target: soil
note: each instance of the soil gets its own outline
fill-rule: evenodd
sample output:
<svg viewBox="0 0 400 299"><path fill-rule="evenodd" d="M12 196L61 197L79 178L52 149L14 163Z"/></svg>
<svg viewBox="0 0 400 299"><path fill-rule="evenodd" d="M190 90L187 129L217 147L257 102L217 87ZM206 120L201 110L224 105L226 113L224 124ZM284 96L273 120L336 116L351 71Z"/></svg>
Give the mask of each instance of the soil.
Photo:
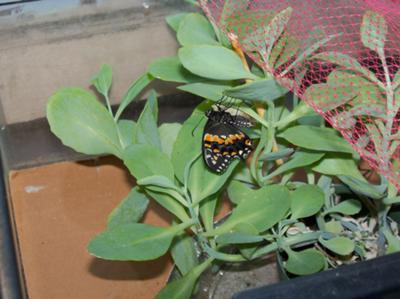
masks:
<svg viewBox="0 0 400 299"><path fill-rule="evenodd" d="M13 214L17 235L19 251L27 294L30 299L76 299L101 298L114 299L135 298L142 299L153 298L164 285L173 266L169 255L151 262L124 262L106 261L90 256L86 250L89 240L106 227L107 216L113 209L129 192L134 185L134 181L120 161L111 156L83 162L64 162L28 169L9 172L9 183ZM171 216L152 200L143 222L165 227L171 220ZM220 212L220 217L230 209L225 203Z"/></svg>

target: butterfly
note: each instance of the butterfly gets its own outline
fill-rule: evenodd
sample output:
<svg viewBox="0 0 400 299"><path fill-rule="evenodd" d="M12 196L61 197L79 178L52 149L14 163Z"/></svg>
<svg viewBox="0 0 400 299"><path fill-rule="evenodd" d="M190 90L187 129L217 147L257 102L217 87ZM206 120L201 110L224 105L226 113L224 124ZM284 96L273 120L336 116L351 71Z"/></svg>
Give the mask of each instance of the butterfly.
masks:
<svg viewBox="0 0 400 299"><path fill-rule="evenodd" d="M253 147L253 141L244 133L239 129L243 127L251 127L252 123L245 117L238 115L233 115L220 105L216 105L217 110L211 109L207 110L205 114L208 119L203 132L202 147L203 159L206 165L214 172L221 174L226 170L234 158L246 159L251 152Z"/></svg>

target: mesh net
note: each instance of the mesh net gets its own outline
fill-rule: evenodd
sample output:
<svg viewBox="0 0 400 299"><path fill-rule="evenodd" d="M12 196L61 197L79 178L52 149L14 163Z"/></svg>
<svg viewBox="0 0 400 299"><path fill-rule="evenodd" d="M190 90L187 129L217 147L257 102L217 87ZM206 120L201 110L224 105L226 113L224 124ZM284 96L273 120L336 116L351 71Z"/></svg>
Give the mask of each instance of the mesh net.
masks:
<svg viewBox="0 0 400 299"><path fill-rule="evenodd" d="M400 136L398 129L400 116L398 112L400 104L400 26L398 21L400 16L400 0L394 0L256 0L252 1L236 0L202 0L200 5L213 23L228 35L237 37L241 49L262 69L272 74L283 85L291 90L320 114L351 143L354 148L370 165L400 189L400 147Z"/></svg>

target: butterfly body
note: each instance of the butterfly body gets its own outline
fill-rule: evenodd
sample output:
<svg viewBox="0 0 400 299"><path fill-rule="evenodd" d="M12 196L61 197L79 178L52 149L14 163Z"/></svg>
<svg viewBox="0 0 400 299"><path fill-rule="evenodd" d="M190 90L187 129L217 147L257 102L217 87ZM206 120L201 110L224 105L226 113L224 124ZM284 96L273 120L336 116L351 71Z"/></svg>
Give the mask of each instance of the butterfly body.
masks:
<svg viewBox="0 0 400 299"><path fill-rule="evenodd" d="M241 127L251 127L252 125L245 117L239 116L234 116L228 112L219 108L216 110L211 109L206 112L208 120L204 128L202 144L204 161L211 170L217 173L223 173L229 166L233 159L237 158L242 159L246 159L249 154L252 150L252 141L245 133L240 130Z"/></svg>

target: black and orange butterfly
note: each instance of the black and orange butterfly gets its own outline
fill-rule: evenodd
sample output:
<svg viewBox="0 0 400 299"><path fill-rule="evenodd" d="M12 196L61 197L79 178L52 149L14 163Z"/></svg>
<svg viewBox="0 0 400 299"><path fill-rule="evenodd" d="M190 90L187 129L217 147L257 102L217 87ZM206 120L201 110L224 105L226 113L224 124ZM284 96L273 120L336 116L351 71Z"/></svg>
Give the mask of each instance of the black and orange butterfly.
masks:
<svg viewBox="0 0 400 299"><path fill-rule="evenodd" d="M245 117L238 115L234 115L228 112L228 108L224 107L218 102L215 106L216 109L210 108L205 114L208 119L203 131L202 148L203 158L206 165L214 172L221 174L226 170L234 158L246 159L253 149L253 141L239 128L247 127L251 127L252 123Z"/></svg>

